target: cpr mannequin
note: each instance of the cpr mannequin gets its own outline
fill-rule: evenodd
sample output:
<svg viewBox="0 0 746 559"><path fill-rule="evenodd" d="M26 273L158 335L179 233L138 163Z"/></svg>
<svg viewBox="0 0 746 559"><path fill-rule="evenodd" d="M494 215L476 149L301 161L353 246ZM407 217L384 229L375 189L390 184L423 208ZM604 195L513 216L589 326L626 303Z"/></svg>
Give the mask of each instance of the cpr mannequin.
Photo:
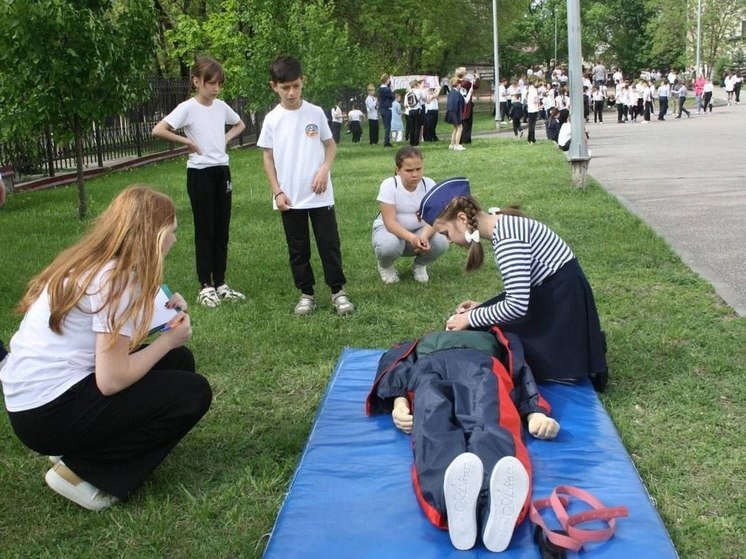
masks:
<svg viewBox="0 0 746 559"><path fill-rule="evenodd" d="M523 350L518 337L495 328L491 332L471 331L448 331L429 334L416 341L394 347L382 357L374 386L368 399L368 414L391 412L394 425L403 432L411 435L414 460L412 475L416 497L428 520L439 528L447 529L452 543L458 549L471 549L480 533L483 544L491 551L502 551L509 545L515 526L525 517L530 499L530 460L522 438L524 420L530 435L542 439L551 439L557 436L560 425L549 416L550 406L539 394L530 368L523 359Z"/></svg>

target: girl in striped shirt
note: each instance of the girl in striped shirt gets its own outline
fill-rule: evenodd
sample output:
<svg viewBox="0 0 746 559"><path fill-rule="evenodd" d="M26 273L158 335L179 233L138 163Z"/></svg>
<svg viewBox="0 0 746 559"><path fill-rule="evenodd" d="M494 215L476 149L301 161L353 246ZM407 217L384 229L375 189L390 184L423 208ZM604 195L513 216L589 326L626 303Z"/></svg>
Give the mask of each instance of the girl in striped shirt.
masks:
<svg viewBox="0 0 746 559"><path fill-rule="evenodd" d="M484 329L496 324L505 331L519 335L525 348L526 358L537 380L577 380L589 375L598 390L604 389L608 376L605 355L605 343L591 288L572 250L560 237L545 225L527 217L516 207L505 208L494 213L486 213L469 193L467 179L451 179L436 185L421 204L420 216L452 242L469 249L466 271L478 269L483 264L484 254L480 239L489 239L493 248L495 261L503 281L504 292L487 302L464 301L447 321L447 330Z"/></svg>

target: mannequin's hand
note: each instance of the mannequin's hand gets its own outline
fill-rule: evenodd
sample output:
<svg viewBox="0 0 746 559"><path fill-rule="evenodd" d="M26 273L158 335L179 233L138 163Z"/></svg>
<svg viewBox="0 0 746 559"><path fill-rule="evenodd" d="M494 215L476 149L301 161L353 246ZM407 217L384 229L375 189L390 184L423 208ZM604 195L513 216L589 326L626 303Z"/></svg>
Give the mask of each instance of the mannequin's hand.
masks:
<svg viewBox="0 0 746 559"><path fill-rule="evenodd" d="M552 439L556 437L560 430L560 426L558 422L542 413L538 412L527 415L529 433L533 436L540 439Z"/></svg>
<svg viewBox="0 0 746 559"><path fill-rule="evenodd" d="M408 399L404 397L397 397L394 402L394 407L392 413L393 421L396 427L405 433L409 434L412 432L413 424L413 417L411 413L411 410Z"/></svg>

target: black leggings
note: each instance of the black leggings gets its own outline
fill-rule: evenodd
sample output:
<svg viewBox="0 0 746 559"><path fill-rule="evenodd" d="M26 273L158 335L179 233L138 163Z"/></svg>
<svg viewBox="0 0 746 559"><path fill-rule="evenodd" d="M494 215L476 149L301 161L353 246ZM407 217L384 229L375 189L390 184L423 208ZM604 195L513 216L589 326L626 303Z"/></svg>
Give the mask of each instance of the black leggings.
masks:
<svg viewBox="0 0 746 559"><path fill-rule="evenodd" d="M188 168L187 173L187 187L194 219L196 266L200 286L209 285L219 286L225 283L232 199L231 173L228 166L215 166L202 169Z"/></svg>
<svg viewBox="0 0 746 559"><path fill-rule="evenodd" d="M194 359L188 348L180 347L168 353L140 380L118 393L106 397L98 390L94 373L80 381L56 399L38 408L8 414L14 431L23 443L34 451L48 455L61 455L64 462L73 472L96 487L124 501L140 486L175 446L196 424L207 411L211 403L212 393L207 380L194 372Z"/></svg>

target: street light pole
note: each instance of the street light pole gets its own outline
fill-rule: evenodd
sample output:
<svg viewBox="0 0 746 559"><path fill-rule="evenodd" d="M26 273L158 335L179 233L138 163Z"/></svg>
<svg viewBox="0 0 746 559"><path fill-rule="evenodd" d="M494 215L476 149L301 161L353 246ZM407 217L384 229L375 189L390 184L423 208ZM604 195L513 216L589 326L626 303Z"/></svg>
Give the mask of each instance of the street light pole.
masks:
<svg viewBox="0 0 746 559"><path fill-rule="evenodd" d="M581 188L585 186L589 155L585 133L584 104L583 95L582 68L581 31L579 0L567 0L568 59L569 63L569 78L571 113L571 141L569 151L569 158L572 168L572 179L575 186Z"/></svg>
<svg viewBox="0 0 746 559"><path fill-rule="evenodd" d="M493 91L495 106L495 124L497 129L499 129L501 120L500 109L499 86L500 88L498 49L498 31L497 8L497 0L492 0L493 22L493 37L494 59L494 87Z"/></svg>
<svg viewBox="0 0 746 559"><path fill-rule="evenodd" d="M702 0L697 0L697 54L696 56L697 60L694 65L694 72L695 78L700 72L700 66L701 64L699 55L702 44Z"/></svg>

